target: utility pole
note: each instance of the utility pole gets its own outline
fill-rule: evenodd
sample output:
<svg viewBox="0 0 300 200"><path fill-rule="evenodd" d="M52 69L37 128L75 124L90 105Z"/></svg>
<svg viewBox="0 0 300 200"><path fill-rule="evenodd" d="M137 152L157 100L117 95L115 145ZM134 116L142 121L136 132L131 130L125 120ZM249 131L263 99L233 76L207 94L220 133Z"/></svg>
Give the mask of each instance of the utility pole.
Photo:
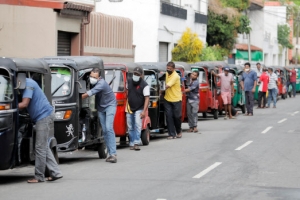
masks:
<svg viewBox="0 0 300 200"><path fill-rule="evenodd" d="M297 19L297 24L296 22L297 26L296 41L296 61L295 59L296 63L294 64L298 65L298 45L299 31L299 13L298 11L297 17L296 21Z"/></svg>
<svg viewBox="0 0 300 200"><path fill-rule="evenodd" d="M250 32L249 30L248 37L248 60L251 65L251 45L250 36ZM245 13L247 17L248 15L247 10L245 10Z"/></svg>

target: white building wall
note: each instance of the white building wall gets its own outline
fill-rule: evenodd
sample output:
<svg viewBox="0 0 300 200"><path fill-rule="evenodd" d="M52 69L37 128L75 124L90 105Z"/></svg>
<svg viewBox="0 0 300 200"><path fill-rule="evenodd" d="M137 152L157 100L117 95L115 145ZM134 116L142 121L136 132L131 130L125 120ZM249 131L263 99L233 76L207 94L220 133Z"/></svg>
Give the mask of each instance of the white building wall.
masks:
<svg viewBox="0 0 300 200"><path fill-rule="evenodd" d="M155 62L159 60L159 42L168 42L168 60L171 60L171 51L187 27L191 28L192 31L197 33L199 37L205 45L206 41L206 32L207 28L205 24L195 23L195 11L199 12L202 14L207 15L207 0L169 0L169 2L187 9L187 19L185 20L170 16L164 15L160 13L160 0L123 0L123 2L117 3L113 3L106 0L96 3L96 11L112 15L127 17L133 21L133 44L136 45L135 54L135 62L145 62L150 61Z"/></svg>
<svg viewBox="0 0 300 200"><path fill-rule="evenodd" d="M96 11L111 15L126 17L133 21L133 44L136 45L135 52L135 62L157 61L158 57L156 49L158 49L158 45L157 40L158 33L157 29L159 22L160 4L160 0L123 0L123 2L115 3L107 0L103 0L100 2L96 3Z"/></svg>
<svg viewBox="0 0 300 200"><path fill-rule="evenodd" d="M158 31L158 42L167 42L169 43L168 54L168 60L171 60L172 58L171 52L174 46L174 44L177 44L179 39L181 38L183 32L188 28L189 28L194 32L196 32L203 43L204 46L206 42L206 33L207 27L205 24L195 23L195 12L193 8L189 7L186 6L185 9L187 9L187 20L172 17L166 15L160 14L159 26ZM158 53L158 48L157 51Z"/></svg>
<svg viewBox="0 0 300 200"><path fill-rule="evenodd" d="M251 11L249 13L250 25L252 29L251 32L251 44L260 48L263 49L264 61L264 65L269 66L284 65L286 57L286 50L281 51L278 46L277 37L277 28L279 24L286 24L286 7L282 6L265 6L264 9ZM247 44L249 40L245 38L240 34L238 38L238 43L243 43Z"/></svg>

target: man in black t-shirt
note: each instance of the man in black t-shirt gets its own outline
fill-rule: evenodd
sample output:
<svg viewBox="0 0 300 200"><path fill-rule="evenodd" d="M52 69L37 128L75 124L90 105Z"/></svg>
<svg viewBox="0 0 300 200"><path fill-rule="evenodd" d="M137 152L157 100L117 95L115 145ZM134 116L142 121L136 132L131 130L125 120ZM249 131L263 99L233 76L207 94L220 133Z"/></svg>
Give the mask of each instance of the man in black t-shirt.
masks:
<svg viewBox="0 0 300 200"><path fill-rule="evenodd" d="M148 109L150 90L148 84L144 81L142 77L143 75L143 69L139 67L136 67L133 72L133 76L132 79L128 79L127 84L127 89L128 97L126 109L127 114L126 115L127 119L127 123L129 135L129 140L130 150L134 150L139 151L140 149L138 145L140 144L140 139L142 124L142 120L145 116Z"/></svg>

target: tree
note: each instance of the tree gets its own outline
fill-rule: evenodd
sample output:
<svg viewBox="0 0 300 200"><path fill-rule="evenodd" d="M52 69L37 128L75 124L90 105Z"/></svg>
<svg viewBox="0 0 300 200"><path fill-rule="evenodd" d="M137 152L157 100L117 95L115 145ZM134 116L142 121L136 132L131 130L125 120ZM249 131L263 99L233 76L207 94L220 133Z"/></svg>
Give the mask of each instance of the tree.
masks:
<svg viewBox="0 0 300 200"><path fill-rule="evenodd" d="M225 49L220 47L219 45L214 45L216 46L208 46L205 48L204 48L200 57L200 60L203 61L222 61L224 60L224 56L227 56L229 54L228 50Z"/></svg>
<svg viewBox="0 0 300 200"><path fill-rule="evenodd" d="M283 25L278 25L278 29L277 34L278 43L282 45L282 47L292 49L293 47L294 46L290 43L289 38L290 31L291 31L289 26L285 24Z"/></svg>
<svg viewBox="0 0 300 200"><path fill-rule="evenodd" d="M244 33L248 34L251 30L250 25L250 21L248 17L239 12L249 7L249 0L210 0L209 3L208 19L207 38L207 42L209 46L218 45L230 51L234 48L234 44L235 44L238 33Z"/></svg>
<svg viewBox="0 0 300 200"><path fill-rule="evenodd" d="M193 33L190 28L187 28L185 32L184 31L177 45L172 51L172 60L175 61L181 61L185 62L194 63L200 61L199 56L201 54L203 47L203 43L199 38L197 34L198 33Z"/></svg>

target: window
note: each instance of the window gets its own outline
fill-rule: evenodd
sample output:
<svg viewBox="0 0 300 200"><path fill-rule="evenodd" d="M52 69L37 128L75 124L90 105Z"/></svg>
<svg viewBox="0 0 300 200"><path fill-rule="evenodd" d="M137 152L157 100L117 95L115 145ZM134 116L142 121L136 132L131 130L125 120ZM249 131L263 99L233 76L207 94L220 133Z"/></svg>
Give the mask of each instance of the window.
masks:
<svg viewBox="0 0 300 200"><path fill-rule="evenodd" d="M144 80L146 81L150 88L150 92L152 90L156 90L158 89L157 84L157 79L155 73L151 71L144 71Z"/></svg>
<svg viewBox="0 0 300 200"><path fill-rule="evenodd" d="M108 84L110 84L111 89L112 87L113 92L120 92L124 91L125 87L124 85L124 81L123 74L121 70L105 70L105 79Z"/></svg>
<svg viewBox="0 0 300 200"><path fill-rule="evenodd" d="M71 91L71 71L69 68L65 67L51 67L51 74L52 78L51 85L51 93L53 97L57 97L66 96L70 95Z"/></svg>
<svg viewBox="0 0 300 200"><path fill-rule="evenodd" d="M0 69L0 101L3 102L8 102L13 100L13 87L12 82L9 75L8 71L4 69Z"/></svg>

